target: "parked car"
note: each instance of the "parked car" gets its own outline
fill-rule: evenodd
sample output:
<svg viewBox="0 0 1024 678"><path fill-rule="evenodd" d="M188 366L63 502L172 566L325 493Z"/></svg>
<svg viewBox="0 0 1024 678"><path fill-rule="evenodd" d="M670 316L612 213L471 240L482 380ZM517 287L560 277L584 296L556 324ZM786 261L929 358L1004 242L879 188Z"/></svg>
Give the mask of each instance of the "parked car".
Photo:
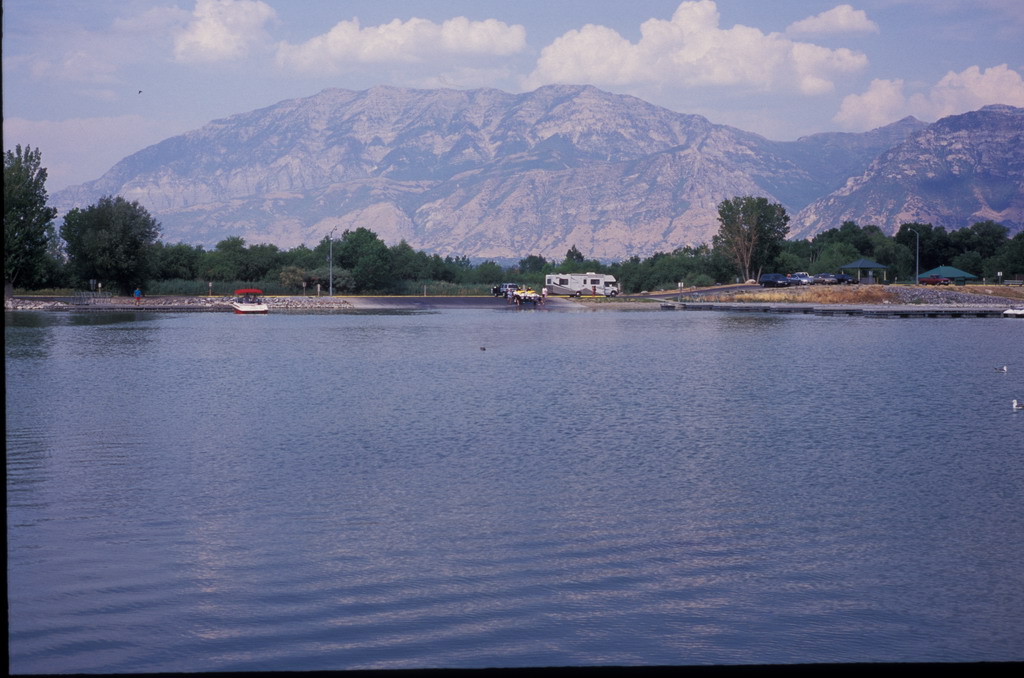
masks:
<svg viewBox="0 0 1024 678"><path fill-rule="evenodd" d="M809 285L813 283L811 276L806 272L797 272L792 274L789 277L791 281L790 285Z"/></svg>
<svg viewBox="0 0 1024 678"><path fill-rule="evenodd" d="M497 297L505 297L519 289L518 284L512 283L501 283L500 285L492 288L492 294Z"/></svg>
<svg viewBox="0 0 1024 678"><path fill-rule="evenodd" d="M951 279L942 276L934 275L933 276L923 277L918 280L919 284L930 285L947 285L951 284Z"/></svg>
<svg viewBox="0 0 1024 678"><path fill-rule="evenodd" d="M813 284L826 284L830 285L839 283L834 274L825 273L821 273L813 276L812 281Z"/></svg>
<svg viewBox="0 0 1024 678"><path fill-rule="evenodd" d="M781 274L775 273L765 273L760 276L758 282L763 287L788 287L790 284L790 279Z"/></svg>
<svg viewBox="0 0 1024 678"><path fill-rule="evenodd" d="M835 277L837 284L857 284L858 280L855 278L846 274L836 274Z"/></svg>

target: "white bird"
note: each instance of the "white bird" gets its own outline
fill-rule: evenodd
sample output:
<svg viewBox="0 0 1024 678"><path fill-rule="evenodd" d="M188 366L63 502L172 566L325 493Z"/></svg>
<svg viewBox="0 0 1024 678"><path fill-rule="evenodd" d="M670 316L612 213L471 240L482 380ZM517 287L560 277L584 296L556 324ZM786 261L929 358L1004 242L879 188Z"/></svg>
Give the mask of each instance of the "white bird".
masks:
<svg viewBox="0 0 1024 678"><path fill-rule="evenodd" d="M1005 366L993 368L998 372L1004 372L1004 373L1008 371L1008 366L1004 365Z"/></svg>
<svg viewBox="0 0 1024 678"><path fill-rule="evenodd" d="M1012 402L1012 409L1016 411L1017 410L1024 410L1024 403L1018 403L1018 400L1014 399Z"/></svg>

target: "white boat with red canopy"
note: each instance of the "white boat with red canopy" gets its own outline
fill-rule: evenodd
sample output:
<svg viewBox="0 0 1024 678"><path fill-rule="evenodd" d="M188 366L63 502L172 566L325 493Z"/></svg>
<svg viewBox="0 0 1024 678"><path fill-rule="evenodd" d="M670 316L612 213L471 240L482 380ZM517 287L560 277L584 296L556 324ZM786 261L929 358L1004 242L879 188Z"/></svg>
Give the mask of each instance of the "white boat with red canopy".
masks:
<svg viewBox="0 0 1024 678"><path fill-rule="evenodd" d="M246 289L239 289L235 291L236 298L231 304L234 309L236 314L268 314L268 307L261 298L263 291L253 288Z"/></svg>

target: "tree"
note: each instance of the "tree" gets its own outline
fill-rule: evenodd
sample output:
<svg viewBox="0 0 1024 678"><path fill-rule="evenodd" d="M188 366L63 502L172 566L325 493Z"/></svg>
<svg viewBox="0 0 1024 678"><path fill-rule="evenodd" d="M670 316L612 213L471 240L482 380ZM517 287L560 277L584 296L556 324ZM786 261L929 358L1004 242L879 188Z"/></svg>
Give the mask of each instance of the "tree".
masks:
<svg viewBox="0 0 1024 678"><path fill-rule="evenodd" d="M975 223L969 227L962 228L949 234L951 245L961 254L966 254L972 252L977 252L981 258L987 259L993 257L1008 239L1009 232L1007 228L991 220L987 220Z"/></svg>
<svg viewBox="0 0 1024 678"><path fill-rule="evenodd" d="M301 244L293 249L282 253L281 261L283 266L294 266L305 269L311 269L319 267L326 261L327 255L327 248L322 254L316 250L312 250L304 244Z"/></svg>
<svg viewBox="0 0 1024 678"><path fill-rule="evenodd" d="M977 251L971 251L958 255L952 259L951 265L956 268L979 277L983 276L983 269L984 261L982 255Z"/></svg>
<svg viewBox="0 0 1024 678"><path fill-rule="evenodd" d="M934 227L930 224L925 223L909 222L901 225L894 237L896 241L905 246L912 252L916 252L919 239L920 267L921 272L942 265L948 265L954 256L960 253L952 246L949 235L943 227Z"/></svg>
<svg viewBox="0 0 1024 678"><path fill-rule="evenodd" d="M486 260L478 265L475 270L474 281L478 283L484 283L488 284L501 282L505 275L504 269L493 260Z"/></svg>
<svg viewBox="0 0 1024 678"><path fill-rule="evenodd" d="M519 260L518 265L519 270L524 273L539 273L543 272L548 263L544 257L539 255L531 254L524 258Z"/></svg>
<svg viewBox="0 0 1024 678"><path fill-rule="evenodd" d="M872 258L877 262L888 267L889 280L901 280L914 281L916 259L913 251L892 238L881 236L874 246ZM853 262L853 259L847 259L845 263Z"/></svg>
<svg viewBox="0 0 1024 678"><path fill-rule="evenodd" d="M838 272L840 267L857 259L861 256L860 252L851 244L847 242L833 242L825 246L820 252L816 261L808 271L812 273L830 272Z"/></svg>
<svg viewBox="0 0 1024 678"><path fill-rule="evenodd" d="M202 275L209 280L224 281L235 281L248 280L244 277L246 264L246 247L244 238L237 236L231 236L218 242L213 250L205 253L201 269Z"/></svg>
<svg viewBox="0 0 1024 678"><path fill-rule="evenodd" d="M815 260L815 247L812 241L804 239L786 240L780 244L780 253L776 258L773 266L776 270L789 272L810 271L811 265ZM788 265L783 265L784 260L790 262Z"/></svg>
<svg viewBox="0 0 1024 678"><path fill-rule="evenodd" d="M356 292L388 290L394 286L389 247L371 230L361 227L353 231L347 230L343 233L339 246L334 248L334 253L342 268L351 271Z"/></svg>
<svg viewBox="0 0 1024 678"><path fill-rule="evenodd" d="M1024 278L1024 231L1020 231L1003 245L994 257L986 263L985 272L986 276L994 278L1001 272L1004 278L1019 279Z"/></svg>
<svg viewBox="0 0 1024 678"><path fill-rule="evenodd" d="M153 247L159 235L159 223L137 202L128 202L123 197L108 197L100 198L97 204L83 209L75 208L66 215L59 234L65 242L70 267L81 281L93 279L113 282L122 294L128 295L133 287L150 277Z"/></svg>
<svg viewBox="0 0 1024 678"><path fill-rule="evenodd" d="M193 280L198 277L204 252L201 245L190 245L182 242L172 245L167 245L158 241L153 248L153 278L160 280L180 279L185 280Z"/></svg>
<svg viewBox="0 0 1024 678"><path fill-rule="evenodd" d="M563 265L570 268L583 262L586 259L574 243L566 253Z"/></svg>
<svg viewBox="0 0 1024 678"><path fill-rule="evenodd" d="M248 247L245 251L243 274L242 280L257 281L272 277L270 274L281 267L280 260L280 249L274 244L255 244Z"/></svg>
<svg viewBox="0 0 1024 678"><path fill-rule="evenodd" d="M780 271L791 273L801 271L806 271L809 267L804 259L800 257L792 251L782 251L771 263L771 268Z"/></svg>
<svg viewBox="0 0 1024 678"><path fill-rule="evenodd" d="M713 239L714 247L723 251L734 263L745 280L759 277L762 267L771 262L781 250L781 245L788 233L788 215L780 204L768 202L767 198L746 196L723 201L718 207L720 229Z"/></svg>
<svg viewBox="0 0 1024 678"><path fill-rule="evenodd" d="M307 280L308 273L299 267L291 265L287 265L282 268L279 277L281 285L287 288L301 288L303 283Z"/></svg>
<svg viewBox="0 0 1024 678"><path fill-rule="evenodd" d="M396 245L389 248L390 258L392 265L392 274L395 280L417 280L425 277L424 273L429 266L428 257L421 252L417 252L403 239Z"/></svg>
<svg viewBox="0 0 1024 678"><path fill-rule="evenodd" d="M32 284L41 277L45 276L49 259L49 248L54 235L53 223L57 214L56 209L47 206L47 193L45 189L47 170L41 166L41 151L26 146L23 150L19 144L14 151L4 151L4 239L5 261L4 269L5 297L10 297L14 284Z"/></svg>

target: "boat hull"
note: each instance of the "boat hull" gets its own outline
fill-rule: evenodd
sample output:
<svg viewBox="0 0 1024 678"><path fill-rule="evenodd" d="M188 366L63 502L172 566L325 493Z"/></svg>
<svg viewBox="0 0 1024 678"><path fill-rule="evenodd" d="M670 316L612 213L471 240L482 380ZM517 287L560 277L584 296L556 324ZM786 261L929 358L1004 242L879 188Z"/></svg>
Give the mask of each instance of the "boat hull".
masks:
<svg viewBox="0 0 1024 678"><path fill-rule="evenodd" d="M233 303L232 305L236 314L268 314L268 307L264 304L255 304Z"/></svg>

